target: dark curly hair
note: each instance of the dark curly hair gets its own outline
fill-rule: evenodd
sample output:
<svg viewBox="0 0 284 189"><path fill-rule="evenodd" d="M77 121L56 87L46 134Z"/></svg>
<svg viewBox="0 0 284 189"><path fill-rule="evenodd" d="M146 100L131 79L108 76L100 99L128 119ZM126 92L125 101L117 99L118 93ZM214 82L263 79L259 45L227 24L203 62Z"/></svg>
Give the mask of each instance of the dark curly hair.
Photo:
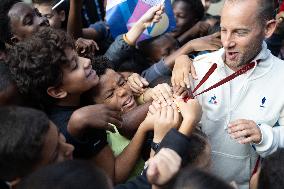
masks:
<svg viewBox="0 0 284 189"><path fill-rule="evenodd" d="M95 70L98 76L100 76L104 74L105 74L106 69L111 68L109 69L113 69L113 68L109 59L106 57L102 55L103 56L94 56L90 57L93 69Z"/></svg>
<svg viewBox="0 0 284 189"><path fill-rule="evenodd" d="M8 15L8 13L13 6L15 4L19 2L23 2L20 0L1 0L0 3L0 41L5 42L9 42L12 36L12 34L10 24L10 19Z"/></svg>
<svg viewBox="0 0 284 189"><path fill-rule="evenodd" d="M35 99L44 106L51 105L55 103L55 99L47 94L47 89L52 86L55 87L59 86L62 82L63 78L63 73L62 66L69 64L69 62L64 51L65 49L70 48L75 49L73 39L69 36L63 31L50 28L45 28L36 34L32 37L22 42L17 43L10 51L9 54L8 61L12 75L19 89L20 93L28 95Z"/></svg>
<svg viewBox="0 0 284 189"><path fill-rule="evenodd" d="M1 122L0 131L0 178L6 181L11 181L19 177L23 177L32 172L36 165L41 159L41 153L46 135L48 131L49 127L49 119L43 112L29 108L17 107L0 107L0 124Z"/></svg>
<svg viewBox="0 0 284 189"><path fill-rule="evenodd" d="M283 175L284 173L284 149L280 147L277 151L263 159L262 164L261 162L262 165L258 181L258 189L282 189L284 185Z"/></svg>

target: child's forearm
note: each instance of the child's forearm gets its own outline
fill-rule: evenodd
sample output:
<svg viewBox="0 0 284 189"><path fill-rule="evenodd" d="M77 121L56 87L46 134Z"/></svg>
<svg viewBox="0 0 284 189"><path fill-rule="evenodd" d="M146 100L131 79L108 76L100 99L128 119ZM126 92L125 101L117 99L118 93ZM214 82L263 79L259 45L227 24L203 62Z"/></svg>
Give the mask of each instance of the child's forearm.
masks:
<svg viewBox="0 0 284 189"><path fill-rule="evenodd" d="M68 18L67 29L67 33L76 39L80 37L82 37L82 23L81 14L82 4L82 0L70 0L70 9Z"/></svg>
<svg viewBox="0 0 284 189"><path fill-rule="evenodd" d="M124 38L126 42L130 45L135 45L136 43L136 42L145 29L145 28L144 24L138 21L139 22L136 22L130 30L125 34L125 38Z"/></svg>
<svg viewBox="0 0 284 189"><path fill-rule="evenodd" d="M194 49L191 44L192 43L188 42L176 51L170 55L165 58L164 60L166 65L171 69L173 69L175 63L175 59L179 56L184 55L186 55L194 51Z"/></svg>
<svg viewBox="0 0 284 189"><path fill-rule="evenodd" d="M129 139L131 139L135 134L139 126L144 120L147 114L150 104L151 103L145 103L147 104L140 105L129 112L126 113L122 115L123 121L123 127L118 129L120 133L120 134Z"/></svg>
<svg viewBox="0 0 284 189"><path fill-rule="evenodd" d="M179 127L179 132L188 137L190 137L192 133L192 132L195 127L196 122L194 120L184 119L181 124L180 129Z"/></svg>
<svg viewBox="0 0 284 189"><path fill-rule="evenodd" d="M119 156L116 157L115 162L115 183L119 183L123 182L128 178L130 173L133 169L134 168L137 161L141 156L141 153L144 141L146 136L146 131L142 128L144 127L140 125L136 133L129 144L128 145Z"/></svg>

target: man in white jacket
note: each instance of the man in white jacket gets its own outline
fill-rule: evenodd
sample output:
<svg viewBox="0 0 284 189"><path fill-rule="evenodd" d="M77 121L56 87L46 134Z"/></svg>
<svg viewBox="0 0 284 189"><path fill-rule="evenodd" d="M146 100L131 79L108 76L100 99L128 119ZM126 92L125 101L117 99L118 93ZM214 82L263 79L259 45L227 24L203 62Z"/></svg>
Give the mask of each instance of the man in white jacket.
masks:
<svg viewBox="0 0 284 189"><path fill-rule="evenodd" d="M273 1L269 0L226 0L221 15L221 37L223 48L218 51L200 56L194 59L194 65L198 79L192 81L194 87L197 85L212 65L216 62L217 68L205 83L199 88L195 94L199 93L242 68L253 61L257 61L252 69L230 81L197 97L202 105L203 110L202 123L202 129L209 137L212 147L212 172L218 175L229 182L235 181L241 189L249 187L249 181L252 173L257 163L258 155L265 156L273 152L279 147L283 147L284 133L283 129L284 121L284 97L282 89L282 85L284 81L284 62L271 54L264 40L272 35L276 26L276 22L273 18ZM190 61L187 56L181 56L176 61L177 63L186 64L190 67ZM273 127L278 122L280 126Z"/></svg>

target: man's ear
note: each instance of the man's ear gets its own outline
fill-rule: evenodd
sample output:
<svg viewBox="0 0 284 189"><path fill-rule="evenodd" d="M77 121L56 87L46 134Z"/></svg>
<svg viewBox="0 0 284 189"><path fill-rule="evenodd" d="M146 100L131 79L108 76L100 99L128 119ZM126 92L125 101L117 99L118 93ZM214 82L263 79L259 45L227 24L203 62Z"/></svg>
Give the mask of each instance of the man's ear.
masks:
<svg viewBox="0 0 284 189"><path fill-rule="evenodd" d="M66 91L59 87L48 87L47 91L48 95L54 98L58 99L62 99L66 97L68 93Z"/></svg>
<svg viewBox="0 0 284 189"><path fill-rule="evenodd" d="M61 10L59 13L59 15L61 22L64 22L66 18L66 15L64 10Z"/></svg>
<svg viewBox="0 0 284 189"><path fill-rule="evenodd" d="M270 20L266 22L265 31L265 37L266 39L271 37L275 30L277 26L277 23L275 19L271 20Z"/></svg>

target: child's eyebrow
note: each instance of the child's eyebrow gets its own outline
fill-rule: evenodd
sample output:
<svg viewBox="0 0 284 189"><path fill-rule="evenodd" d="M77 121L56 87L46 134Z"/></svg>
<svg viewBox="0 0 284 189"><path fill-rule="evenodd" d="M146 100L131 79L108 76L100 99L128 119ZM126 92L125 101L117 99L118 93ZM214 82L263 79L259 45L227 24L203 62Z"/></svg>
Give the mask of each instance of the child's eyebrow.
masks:
<svg viewBox="0 0 284 189"><path fill-rule="evenodd" d="M30 13L25 14L22 18L22 21L25 21L27 18L32 16L32 14Z"/></svg>

